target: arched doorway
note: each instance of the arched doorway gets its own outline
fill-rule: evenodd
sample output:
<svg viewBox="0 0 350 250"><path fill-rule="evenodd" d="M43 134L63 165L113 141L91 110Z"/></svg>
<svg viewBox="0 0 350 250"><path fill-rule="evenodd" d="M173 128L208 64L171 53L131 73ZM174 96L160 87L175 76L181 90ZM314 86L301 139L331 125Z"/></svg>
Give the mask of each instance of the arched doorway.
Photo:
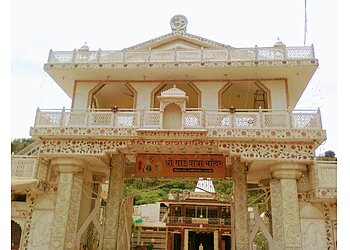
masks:
<svg viewBox="0 0 350 250"><path fill-rule="evenodd" d="M181 129L182 127L182 113L181 109L177 104L173 103L170 104L169 104L164 108L163 119L163 128L166 129Z"/></svg>
<svg viewBox="0 0 350 250"><path fill-rule="evenodd" d="M16 250L20 249L20 244L22 231L21 226L17 223L15 221L11 220L11 250Z"/></svg>

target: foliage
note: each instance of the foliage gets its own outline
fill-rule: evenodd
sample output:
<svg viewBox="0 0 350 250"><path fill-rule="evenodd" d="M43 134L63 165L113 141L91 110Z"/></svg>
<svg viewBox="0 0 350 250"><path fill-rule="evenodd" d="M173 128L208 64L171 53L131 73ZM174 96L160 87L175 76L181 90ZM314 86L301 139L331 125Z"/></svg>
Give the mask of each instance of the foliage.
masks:
<svg viewBox="0 0 350 250"><path fill-rule="evenodd" d="M157 202L168 198L168 195L170 191L182 192L184 190L193 190L196 184L196 180L190 180L186 179L176 180L170 182L165 180L160 179L148 178L143 178L141 179L136 179L130 180L125 183L125 195L134 195L134 204L136 205L149 204Z"/></svg>
<svg viewBox="0 0 350 250"><path fill-rule="evenodd" d="M329 150L325 152L324 155L326 157L335 157L335 153L331 150Z"/></svg>
<svg viewBox="0 0 350 250"><path fill-rule="evenodd" d="M16 154L29 145L34 142L34 140L30 138L21 138L19 139L15 139L11 141L11 153Z"/></svg>
<svg viewBox="0 0 350 250"><path fill-rule="evenodd" d="M268 249L268 241L267 239L262 232L259 231L256 236L254 240L254 243L260 248L257 248L263 250Z"/></svg>
<svg viewBox="0 0 350 250"><path fill-rule="evenodd" d="M316 157L317 160L324 161L337 161L336 155L334 151L330 150L326 151L325 150L324 156L320 156Z"/></svg>

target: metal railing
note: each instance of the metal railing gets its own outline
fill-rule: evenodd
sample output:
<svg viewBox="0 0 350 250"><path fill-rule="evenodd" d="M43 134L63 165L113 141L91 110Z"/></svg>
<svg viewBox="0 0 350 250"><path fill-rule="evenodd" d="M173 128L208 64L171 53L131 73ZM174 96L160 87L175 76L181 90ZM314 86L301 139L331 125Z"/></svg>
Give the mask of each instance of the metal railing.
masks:
<svg viewBox="0 0 350 250"><path fill-rule="evenodd" d="M227 226L231 225L231 221L230 218L211 218L213 217L207 218L196 218L192 217L174 216L169 216L167 222L167 223L172 224L201 224L200 222L196 221L196 219L204 220L202 224L226 226Z"/></svg>
<svg viewBox="0 0 350 250"><path fill-rule="evenodd" d="M196 109L198 110L186 110L184 113L182 129L212 129L216 128L225 129L306 129L317 130L322 128L320 110L282 110L260 109L238 109L233 111L228 109L212 110ZM147 129L162 129L162 113L159 109L145 110L140 110L120 109L114 112L109 109L91 110L38 110L36 116L34 127L54 127L99 128L124 128Z"/></svg>
<svg viewBox="0 0 350 250"><path fill-rule="evenodd" d="M225 50L212 50L208 49L181 51L173 50L169 51L153 50L138 52L122 50L118 51L105 51L101 50L93 51L83 50L63 51L50 51L48 61L48 63L115 63L136 62L140 63L145 62L188 62L217 61L270 60L279 60L310 59L315 59L314 50L313 46L295 47L287 47L278 46L274 47L264 47L242 48L232 48Z"/></svg>

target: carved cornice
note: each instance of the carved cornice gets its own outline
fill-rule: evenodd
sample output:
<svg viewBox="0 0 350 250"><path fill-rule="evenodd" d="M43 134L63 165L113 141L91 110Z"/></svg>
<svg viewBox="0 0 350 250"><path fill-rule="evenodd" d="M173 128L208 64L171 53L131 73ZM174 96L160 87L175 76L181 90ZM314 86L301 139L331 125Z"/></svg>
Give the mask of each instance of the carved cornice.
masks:
<svg viewBox="0 0 350 250"><path fill-rule="evenodd" d="M87 127L37 127L35 128L31 128L31 135L34 137L57 138L72 138L77 139L88 138L103 139L114 138L127 139L138 138L151 135L155 138L173 139L174 138L201 138L236 141L243 140L250 140L254 139L255 141L264 140L276 140L289 142L296 141L314 141L312 140L323 141L326 137L326 132L323 130L308 130L286 129L221 129L217 128L209 129L200 129L173 131L157 129L117 128L109 128L99 127L101 128Z"/></svg>
<svg viewBox="0 0 350 250"><path fill-rule="evenodd" d="M218 145L220 151L229 153L230 155L235 156L235 155L240 156L242 160L250 161L251 160L279 160L291 162L312 162L314 157L314 151L315 147L312 143L308 144L302 143L296 143L274 142L246 142L241 143L237 142L219 142Z"/></svg>
<svg viewBox="0 0 350 250"><path fill-rule="evenodd" d="M49 71L55 69L64 69L68 70L70 69L74 70L81 69L121 69L125 68L132 69L159 68L205 68L209 67L213 68L222 67L256 67L263 66L261 67L272 66L272 67L279 66L308 66L312 65L317 66L319 61L316 59L299 59L297 60L255 60L249 61L245 60L239 61L220 61L212 62L208 61L200 62L149 62L141 63L143 62L113 63L48 63L44 65L44 70Z"/></svg>
<svg viewBox="0 0 350 250"><path fill-rule="evenodd" d="M302 172L305 171L306 171L306 165L299 164L293 163L278 163L271 166L270 165L270 170L273 178L282 179L298 179L302 176Z"/></svg>
<svg viewBox="0 0 350 250"><path fill-rule="evenodd" d="M66 156L73 155L84 155L101 156L107 153L114 153L119 151L125 154L150 153L169 154L175 153L198 154L213 154L222 153L226 155L241 157L242 160L247 161L261 160L291 162L299 162L305 164L313 162L314 152L314 145L305 143L265 142L234 142L207 140L187 140L181 139L177 140L157 139L145 139L105 140L87 140L79 139L75 140L69 139L64 140L56 139L46 140L41 141L40 154L45 155L57 156L62 155Z"/></svg>

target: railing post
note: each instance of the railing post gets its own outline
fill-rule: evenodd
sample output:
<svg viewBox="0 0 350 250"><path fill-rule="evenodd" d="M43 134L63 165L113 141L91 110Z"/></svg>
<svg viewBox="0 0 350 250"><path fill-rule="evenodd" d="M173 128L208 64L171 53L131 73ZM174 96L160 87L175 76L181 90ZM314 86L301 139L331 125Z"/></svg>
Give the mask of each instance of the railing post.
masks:
<svg viewBox="0 0 350 250"><path fill-rule="evenodd" d="M126 54L126 49L123 49L123 53L122 60L123 64L125 62Z"/></svg>
<svg viewBox="0 0 350 250"><path fill-rule="evenodd" d="M72 62L75 62L77 50L75 48L73 51Z"/></svg>
<svg viewBox="0 0 350 250"><path fill-rule="evenodd" d="M201 59L199 60L203 61L203 47L201 47Z"/></svg>
<svg viewBox="0 0 350 250"><path fill-rule="evenodd" d="M318 107L317 113L319 117L319 120L318 118L320 128L323 129L322 126L322 121L320 108Z"/></svg>
<svg viewBox="0 0 350 250"><path fill-rule="evenodd" d="M41 119L39 119L40 113L40 109L41 108L37 107L36 112L35 121L34 122L34 126L38 126L39 124L38 123L40 122L37 122Z"/></svg>
<svg viewBox="0 0 350 250"><path fill-rule="evenodd" d="M259 108L259 112L260 120L260 124L261 128L265 128L265 127L264 116L263 118L264 115L262 111L262 109L260 105Z"/></svg>
<svg viewBox="0 0 350 250"><path fill-rule="evenodd" d="M174 62L178 61L177 60L177 48L175 47L174 53L175 51L174 58Z"/></svg>
<svg viewBox="0 0 350 250"><path fill-rule="evenodd" d="M148 53L148 62L152 61L151 60L151 48L149 48Z"/></svg>
<svg viewBox="0 0 350 250"><path fill-rule="evenodd" d="M202 128L206 128L206 111L205 106L203 106L202 113L202 125L201 123L202 127Z"/></svg>
<svg viewBox="0 0 350 250"><path fill-rule="evenodd" d="M48 59L48 63L52 62L51 61L52 53L53 53L52 49L50 49Z"/></svg>
<svg viewBox="0 0 350 250"><path fill-rule="evenodd" d="M64 118L65 111L65 107L63 107L62 110L60 121L60 126L62 127L63 126Z"/></svg>
<svg viewBox="0 0 350 250"><path fill-rule="evenodd" d="M294 124L293 119L293 112L292 114L293 110L289 108L288 107L289 121L290 119L289 124L290 124L290 128L293 129L294 126L292 125Z"/></svg>
<svg viewBox="0 0 350 250"><path fill-rule="evenodd" d="M287 59L287 51L286 46L283 46L282 50L283 48L283 58L286 59Z"/></svg>
<svg viewBox="0 0 350 250"><path fill-rule="evenodd" d="M101 48L99 48L98 52L97 50L97 54L96 59L98 63L100 60Z"/></svg>
<svg viewBox="0 0 350 250"><path fill-rule="evenodd" d="M89 126L89 118L90 114L92 111L92 109L89 109L84 111L85 112L84 117L84 126L87 127Z"/></svg>
<svg viewBox="0 0 350 250"><path fill-rule="evenodd" d="M139 128L143 128L144 120L144 110L142 106L139 112L138 127Z"/></svg>
<svg viewBox="0 0 350 250"><path fill-rule="evenodd" d="M230 61L231 59L231 52L230 54L231 50L231 46L229 44L228 48L227 53L228 51L227 60Z"/></svg>
<svg viewBox="0 0 350 250"><path fill-rule="evenodd" d="M258 58L258 47L256 44L254 48L255 56L256 61Z"/></svg>
<svg viewBox="0 0 350 250"><path fill-rule="evenodd" d="M314 45L312 42L311 47L311 53L313 58L317 58L315 56Z"/></svg>

